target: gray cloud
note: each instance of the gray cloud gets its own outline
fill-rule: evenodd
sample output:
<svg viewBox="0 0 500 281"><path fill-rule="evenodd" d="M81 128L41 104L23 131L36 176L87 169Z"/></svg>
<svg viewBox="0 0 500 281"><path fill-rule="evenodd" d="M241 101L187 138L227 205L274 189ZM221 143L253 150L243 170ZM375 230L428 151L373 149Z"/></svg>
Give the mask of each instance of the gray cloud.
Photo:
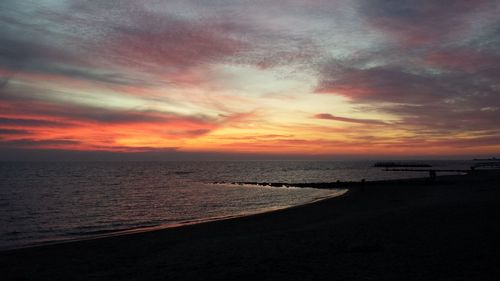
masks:
<svg viewBox="0 0 500 281"><path fill-rule="evenodd" d="M40 119L28 119L10 118L6 118L0 117L0 125L16 126L27 127L35 127L39 126L46 127L64 127L69 126L68 124L61 122L52 121Z"/></svg>
<svg viewBox="0 0 500 281"><path fill-rule="evenodd" d="M2 34L0 29L0 67L11 71L14 77L16 73L23 72L47 74L82 80L121 85L138 85L147 86L152 84L145 80L137 77L132 77L126 74L115 71L103 69L92 69L90 65L82 62L77 58L68 53L67 49L44 45L39 42L33 41L25 41L21 39L8 38L9 35ZM8 80L7 78L0 80L0 88L4 86Z"/></svg>
<svg viewBox="0 0 500 281"><path fill-rule="evenodd" d="M358 11L363 20L377 29L382 31L397 42L381 49L361 53L354 57L326 60L320 67L316 92L335 94L345 96L354 104L366 110L388 113L400 119L391 125L407 131L424 135L444 137L451 133L482 133L494 140L498 126L494 120L499 120L500 116L500 53L497 47L500 40L500 21L496 15L500 9L500 2L487 0L481 1L406 1L377 0L373 1L362 1Z"/></svg>
<svg viewBox="0 0 500 281"><path fill-rule="evenodd" d="M74 140L63 140L57 139L45 140L23 139L18 139L16 140L0 140L0 147L27 148L33 147L34 148L42 146L53 146L68 145L72 145L79 144L79 142Z"/></svg>
<svg viewBox="0 0 500 281"><path fill-rule="evenodd" d="M127 1L109 1L93 2L74 0L61 4L51 6L46 3L35 4L27 10L21 2L9 2L0 13L0 23L4 23L6 27L0 29L0 66L14 72L40 73L80 80L117 85L154 86L169 82L175 83L178 72L189 68L221 63L248 64L266 68L282 65L299 64L306 65L319 53L314 43L306 37L288 34L277 30L267 29L257 21L242 21L231 13L224 14L209 12L189 18L173 13L169 8L176 3L166 3ZM32 18L37 18L43 25L33 23ZM202 3L198 3L197 8L202 9Z"/></svg>
<svg viewBox="0 0 500 281"><path fill-rule="evenodd" d="M30 134L30 131L25 130L11 129L4 129L0 128L0 136L3 135L23 135Z"/></svg>
<svg viewBox="0 0 500 281"><path fill-rule="evenodd" d="M337 116L331 114L325 113L315 114L314 118L319 119L329 120L336 121L344 122L361 124L376 125L388 125L388 123L382 121L369 119L362 119L352 118Z"/></svg>
<svg viewBox="0 0 500 281"><path fill-rule="evenodd" d="M444 43L451 39L454 40L461 38L465 38L470 32L475 20L482 20L477 18L484 13L493 12L498 8L498 1L491 0L470 1L466 0L444 1L440 1L426 0L422 1L402 0L365 0L360 7L360 13L367 22L380 29L389 33L405 44L424 44L440 42Z"/></svg>
<svg viewBox="0 0 500 281"><path fill-rule="evenodd" d="M0 89L5 88L7 85L9 81L9 78L5 77L0 77Z"/></svg>
<svg viewBox="0 0 500 281"><path fill-rule="evenodd" d="M324 66L320 72L320 78L316 92L336 94L349 98L351 102L374 111L388 113L397 117L401 120L395 124L407 130L428 134L439 133L444 135L453 132L470 132L484 130L494 130L499 127L495 120L500 120L500 84L497 77L498 68L495 55L470 50L471 56L462 55L460 58L457 54L469 53L468 51L450 52L430 62L428 53L422 52L420 57L416 56L415 61L419 62L412 65L403 64L396 62L373 67L365 67L371 61L378 61L379 53L372 57L368 55L365 63L360 64L349 61L331 61Z"/></svg>

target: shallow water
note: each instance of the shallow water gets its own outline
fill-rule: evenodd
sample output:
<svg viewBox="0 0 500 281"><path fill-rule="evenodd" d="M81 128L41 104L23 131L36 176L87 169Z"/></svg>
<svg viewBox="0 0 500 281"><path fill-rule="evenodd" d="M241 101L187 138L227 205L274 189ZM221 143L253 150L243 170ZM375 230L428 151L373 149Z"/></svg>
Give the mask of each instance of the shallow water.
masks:
<svg viewBox="0 0 500 281"><path fill-rule="evenodd" d="M322 190L306 188L282 188L212 183L221 181L230 182L246 181L259 182L318 182L374 180L426 176L426 173L383 172L380 168L372 168L373 162L363 161L340 162L278 161L244 161L238 162L132 162L122 163L110 162L24 163L4 162L0 164L0 249L36 244L40 242L79 238L144 227L176 225L196 221L202 221L212 218L250 214L302 204L335 195L336 190ZM435 168L467 168L471 163L464 161L434 161Z"/></svg>

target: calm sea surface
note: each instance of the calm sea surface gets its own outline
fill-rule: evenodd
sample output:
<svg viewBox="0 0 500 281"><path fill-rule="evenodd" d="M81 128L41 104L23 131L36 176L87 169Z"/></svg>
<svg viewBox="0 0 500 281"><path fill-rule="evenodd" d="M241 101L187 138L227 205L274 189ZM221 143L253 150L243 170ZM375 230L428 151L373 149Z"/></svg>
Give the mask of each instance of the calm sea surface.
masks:
<svg viewBox="0 0 500 281"><path fill-rule="evenodd" d="M282 188L226 184L213 184L220 181L229 182L247 181L258 182L285 182L289 183L346 181L373 180L427 176L420 173L385 172L372 166L374 161L317 162L301 161L247 161L243 162L128 162L124 163L110 162L77 162L41 163L0 162L0 249L31 245L51 241L85 238L139 228L173 226L204 221L212 219L256 213L302 204L343 193L338 190L321 190L309 188ZM424 161L438 168L468 168L472 162L464 161Z"/></svg>

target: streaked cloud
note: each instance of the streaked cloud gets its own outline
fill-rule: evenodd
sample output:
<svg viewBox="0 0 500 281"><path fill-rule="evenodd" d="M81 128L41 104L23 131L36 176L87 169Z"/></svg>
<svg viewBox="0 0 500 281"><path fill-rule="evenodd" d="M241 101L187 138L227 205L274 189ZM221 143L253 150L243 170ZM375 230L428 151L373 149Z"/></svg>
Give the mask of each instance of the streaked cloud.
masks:
<svg viewBox="0 0 500 281"><path fill-rule="evenodd" d="M0 118L0 125L5 126L34 127L38 126L49 127L67 127L68 125L60 122L47 120L39 119L14 118Z"/></svg>
<svg viewBox="0 0 500 281"><path fill-rule="evenodd" d="M108 1L92 2L80 0L58 1L4 0L0 5L0 146L24 149L141 152L154 151L210 153L219 152L298 154L314 155L339 153L370 154L384 152L388 154L404 154L417 145L432 153L494 152L499 150L500 88L500 3L494 0L420 1L363 0L311 1L190 1Z"/></svg>
<svg viewBox="0 0 500 281"><path fill-rule="evenodd" d="M376 125L387 125L388 123L382 121L369 119L361 119L345 117L337 116L331 114L325 113L322 113L314 115L314 118L318 119L322 119L336 121L351 123L365 124Z"/></svg>
<svg viewBox="0 0 500 281"><path fill-rule="evenodd" d="M30 132L26 130L10 129L0 129L0 138L3 135L22 135L29 134Z"/></svg>

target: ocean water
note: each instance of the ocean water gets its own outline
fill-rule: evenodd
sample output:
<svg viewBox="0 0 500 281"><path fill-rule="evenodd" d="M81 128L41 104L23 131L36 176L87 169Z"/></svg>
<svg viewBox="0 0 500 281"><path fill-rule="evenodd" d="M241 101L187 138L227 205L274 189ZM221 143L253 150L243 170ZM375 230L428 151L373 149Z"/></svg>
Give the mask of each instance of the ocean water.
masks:
<svg viewBox="0 0 500 281"><path fill-rule="evenodd" d="M80 239L153 227L168 227L257 213L298 205L341 194L343 190L324 190L309 188L284 188L229 184L233 182L275 182L294 183L372 180L419 177L427 173L384 172L381 168L373 168L373 161L347 161L343 162L309 161L238 161L228 162L53 162L0 162L0 249L12 248L71 239ZM472 164L467 161L425 161L437 168L468 168ZM226 184L214 184L214 182L229 182Z"/></svg>

